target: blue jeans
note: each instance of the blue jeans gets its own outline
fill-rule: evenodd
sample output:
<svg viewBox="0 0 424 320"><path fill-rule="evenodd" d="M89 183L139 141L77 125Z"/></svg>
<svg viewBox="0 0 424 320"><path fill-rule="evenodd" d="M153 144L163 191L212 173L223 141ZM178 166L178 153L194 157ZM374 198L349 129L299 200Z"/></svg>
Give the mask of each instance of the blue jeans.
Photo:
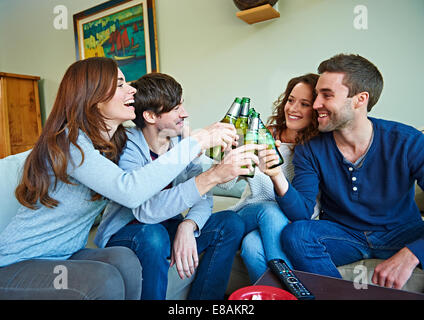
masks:
<svg viewBox="0 0 424 320"><path fill-rule="evenodd" d="M238 215L230 210L212 214L202 229L200 236L196 238L198 253L203 252L203 256L196 271L195 278L191 286L188 299L197 300L223 299L229 279L234 257L240 246L244 231L244 224ZM146 224L140 223L127 225L122 228L109 240L107 246L125 246L133 250L141 262L143 279L141 300L165 300L168 281L168 271L170 264L171 247L179 224L182 220L181 216L180 219L170 219L158 224Z"/></svg>
<svg viewBox="0 0 424 320"><path fill-rule="evenodd" d="M420 238L424 235L424 222L420 221L399 226L395 229L387 231L360 231L354 230L334 222L326 220L304 220L291 223L286 227L282 233L282 244L284 251L292 262L294 269L333 277L342 278L336 267L354 262L363 259L373 258L380 259L388 259L401 249L407 244L412 242Z"/></svg>
<svg viewBox="0 0 424 320"><path fill-rule="evenodd" d="M237 212L245 223L245 229L246 235L243 240L241 255L248 271L250 279L252 283L256 282L259 278L267 269L267 262L272 259L283 259L291 266L290 261L284 253L280 241L281 237L281 233L284 228L289 222L276 202L270 201L266 201L246 205Z"/></svg>

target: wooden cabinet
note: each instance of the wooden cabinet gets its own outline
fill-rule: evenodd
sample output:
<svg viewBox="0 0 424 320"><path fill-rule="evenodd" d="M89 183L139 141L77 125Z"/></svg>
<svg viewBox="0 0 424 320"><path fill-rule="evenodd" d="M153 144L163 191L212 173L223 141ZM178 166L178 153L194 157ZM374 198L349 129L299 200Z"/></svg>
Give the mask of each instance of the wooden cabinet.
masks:
<svg viewBox="0 0 424 320"><path fill-rule="evenodd" d="M9 155L22 152L32 148L41 133L42 128L41 123L38 83L39 77L7 73L0 72L0 159Z"/></svg>

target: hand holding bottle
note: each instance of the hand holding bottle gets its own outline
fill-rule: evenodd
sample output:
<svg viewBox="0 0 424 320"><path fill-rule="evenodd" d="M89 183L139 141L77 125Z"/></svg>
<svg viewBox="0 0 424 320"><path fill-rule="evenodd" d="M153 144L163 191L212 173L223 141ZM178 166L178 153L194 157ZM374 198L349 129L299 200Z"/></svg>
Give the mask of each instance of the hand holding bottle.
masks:
<svg viewBox="0 0 424 320"><path fill-rule="evenodd" d="M247 144L232 150L225 155L222 162L214 167L215 176L219 179L218 184L225 183L233 179L238 176L246 175L253 170L253 165L259 165L259 160L257 156L254 151L258 150L262 150L266 147L264 145L252 144Z"/></svg>
<svg viewBox="0 0 424 320"><path fill-rule="evenodd" d="M237 119L239 115L241 106L241 102L240 98L236 97L230 108L225 116L225 117L219 122L228 124L235 125ZM216 161L221 161L224 155L224 152L228 150L232 147L233 143L229 144L225 146L221 145L221 149L218 144L216 147L208 149L206 152L206 156L210 157ZM237 144L234 145L237 146Z"/></svg>
<svg viewBox="0 0 424 320"><path fill-rule="evenodd" d="M252 144L250 145L246 145L233 149L226 154L222 162L212 167L195 178L195 182L200 195L204 194L218 184L222 184L234 179L238 176L247 174L251 169L253 163L258 164L259 162L258 157L251 151L264 149L263 145Z"/></svg>
<svg viewBox="0 0 424 320"><path fill-rule="evenodd" d="M231 124L219 122L213 124L202 129L195 130L191 133L191 137L197 140L203 150L206 150L212 147L216 146L220 146L225 150L230 148L237 140L237 136L235 127Z"/></svg>
<svg viewBox="0 0 424 320"><path fill-rule="evenodd" d="M281 173L281 169L279 166L275 167L275 165L279 163L279 158L275 150L266 148L265 150L260 151L258 155L259 157L259 169L265 174L272 178L276 176Z"/></svg>
<svg viewBox="0 0 424 320"><path fill-rule="evenodd" d="M280 161L280 157L279 157L274 149L267 149L263 150L260 150L258 154L259 158L259 167L262 172L270 177L273 184L275 192L280 196L284 196L289 188L289 184L280 166L275 167L275 163L276 164ZM280 145L282 143L278 140L275 141L277 149Z"/></svg>

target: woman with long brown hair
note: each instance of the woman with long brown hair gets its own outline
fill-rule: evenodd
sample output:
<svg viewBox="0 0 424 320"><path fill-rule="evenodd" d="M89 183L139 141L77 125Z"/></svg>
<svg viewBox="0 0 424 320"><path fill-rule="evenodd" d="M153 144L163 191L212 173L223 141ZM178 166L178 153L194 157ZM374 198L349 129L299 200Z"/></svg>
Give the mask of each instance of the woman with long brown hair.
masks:
<svg viewBox="0 0 424 320"><path fill-rule="evenodd" d="M318 75L314 74L308 74L293 78L289 81L285 90L274 103L274 108L272 116L268 120L267 124L273 132L274 138L283 142L294 143L293 147L298 144L302 144L314 137L319 133L318 128L317 113L312 110L312 104L316 97L314 89L318 79ZM298 102L298 113L302 113L302 109L307 111L308 115L300 117L295 113L297 113L293 106L295 106ZM297 101L293 91L295 87L299 97L301 97L300 101Z"/></svg>
<svg viewBox="0 0 424 320"><path fill-rule="evenodd" d="M109 200L130 208L135 208L165 187L171 181L202 151L214 145L228 146L235 137L235 129L228 125L215 124L194 133L156 161L131 172L125 172L117 166L120 154L126 143L126 134L122 122L136 118L133 106L135 89L125 82L125 78L114 60L106 58L91 58L75 62L69 67L62 79L54 105L37 142L25 161L21 180L14 194L21 205L17 213L8 225L0 234L0 299L139 299L141 294L141 268L138 260L131 250L121 247L98 249L85 249L90 228ZM164 171L159 180L156 176L156 171Z"/></svg>
<svg viewBox="0 0 424 320"><path fill-rule="evenodd" d="M247 268L252 284L266 271L268 261L277 258L284 259L290 266L290 263L282 250L280 242L280 233L289 222L275 200L273 181L267 176L263 166L259 166L265 173L256 170L254 177L247 179L248 184L239 202L228 210L236 211L242 218L245 223L246 236L243 241L241 255ZM292 164L293 152L296 145L306 142L318 134L318 128L317 116L312 107L315 97L314 89L319 76L311 73L291 79L288 83L286 89L274 104L273 113L267 123L269 128L277 142L278 148L284 159L284 164L274 170L282 170L286 177L291 180L294 175L294 169ZM231 188L237 180L232 180L231 182L220 186L225 189Z"/></svg>

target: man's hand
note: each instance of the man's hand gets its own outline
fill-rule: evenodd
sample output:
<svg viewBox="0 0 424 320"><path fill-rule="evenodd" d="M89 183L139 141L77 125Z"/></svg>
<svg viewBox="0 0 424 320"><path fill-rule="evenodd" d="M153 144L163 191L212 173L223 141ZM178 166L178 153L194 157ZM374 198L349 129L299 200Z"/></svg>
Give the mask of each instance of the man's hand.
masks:
<svg viewBox="0 0 424 320"><path fill-rule="evenodd" d="M409 249L405 247L398 252L390 258L376 266L372 279L372 282L375 284L386 287L391 288L401 289L410 277L415 267L419 264L419 260L417 258Z"/></svg>
<svg viewBox="0 0 424 320"><path fill-rule="evenodd" d="M221 146L225 150L230 149L235 142L238 138L234 125L226 123L217 122L205 128L196 130L191 133L191 137L196 139L201 146L202 150L206 150L212 147L217 146Z"/></svg>
<svg viewBox="0 0 424 320"><path fill-rule="evenodd" d="M255 150L262 150L266 147L264 145L252 144L248 144L239 147L228 152L224 157L222 162L217 165L213 167L212 171L215 176L218 180L217 181L218 184L227 182L231 180L240 175L246 175L253 170L253 162L255 165L259 165L259 161L258 157L254 153Z"/></svg>
<svg viewBox="0 0 424 320"><path fill-rule="evenodd" d="M253 144L249 144L233 149L226 154L222 162L212 167L195 178L195 182L200 195L204 195L206 193L216 185L230 181L240 175L247 175L252 168L252 163L259 164L258 158L252 151L265 148L264 146ZM241 168L245 166L247 168Z"/></svg>
<svg viewBox="0 0 424 320"><path fill-rule="evenodd" d="M187 219L179 224L174 241L172 248L171 262L170 266L172 267L175 263L179 275L182 280L186 275L188 279L193 274L199 263L196 240L194 235L194 231L198 228L195 222L189 219Z"/></svg>

